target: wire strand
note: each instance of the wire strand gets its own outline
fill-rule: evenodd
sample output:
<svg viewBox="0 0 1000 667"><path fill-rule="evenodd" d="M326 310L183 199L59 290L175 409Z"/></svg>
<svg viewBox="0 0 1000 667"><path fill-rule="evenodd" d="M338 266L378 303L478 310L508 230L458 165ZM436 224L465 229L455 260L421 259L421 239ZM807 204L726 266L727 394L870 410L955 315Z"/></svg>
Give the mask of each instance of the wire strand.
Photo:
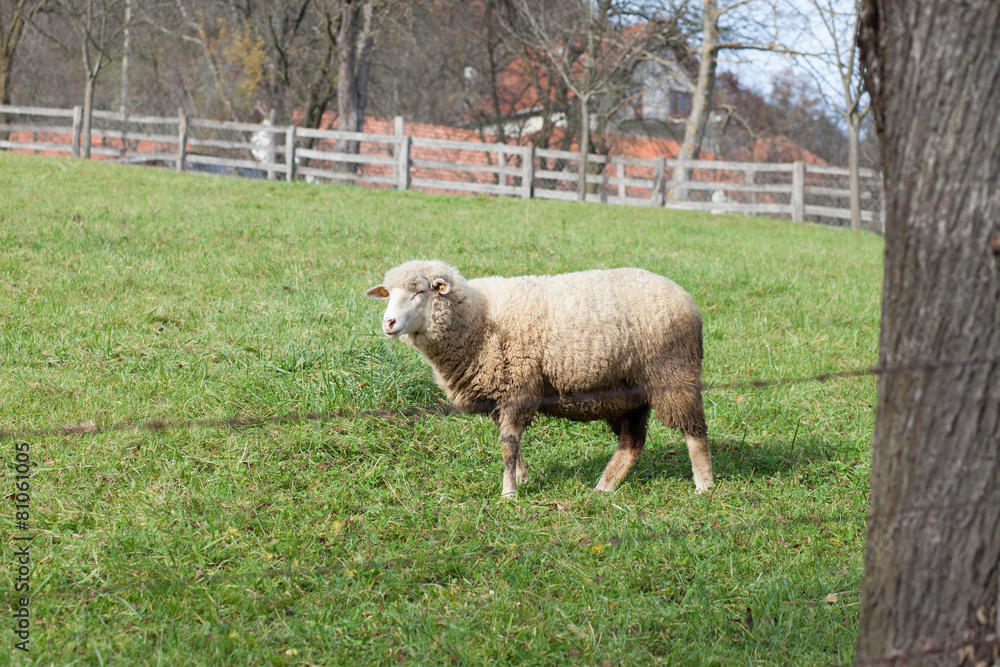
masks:
<svg viewBox="0 0 1000 667"><path fill-rule="evenodd" d="M454 406L442 402L435 405L408 408L400 411L380 410L359 411L346 409L267 416L256 416L170 421L160 419L144 421L134 420L99 425L93 420L76 424L23 430L0 429L0 441L57 436L92 434L131 430L142 430L158 432L196 428L241 428L307 421L322 421L371 417L393 418L456 413L460 411ZM860 369L832 371L814 375L790 377L767 380L761 379L715 383L691 383L680 385L639 386L606 391L523 399L526 404L540 408L567 401L585 402L618 398L641 398L653 392L686 391L728 391L744 389L755 389L815 382L822 383L830 380L969 367L1000 363L1000 357L951 361L941 361L890 367L871 367ZM465 412L478 413L492 412L497 406L493 402L470 406Z"/></svg>

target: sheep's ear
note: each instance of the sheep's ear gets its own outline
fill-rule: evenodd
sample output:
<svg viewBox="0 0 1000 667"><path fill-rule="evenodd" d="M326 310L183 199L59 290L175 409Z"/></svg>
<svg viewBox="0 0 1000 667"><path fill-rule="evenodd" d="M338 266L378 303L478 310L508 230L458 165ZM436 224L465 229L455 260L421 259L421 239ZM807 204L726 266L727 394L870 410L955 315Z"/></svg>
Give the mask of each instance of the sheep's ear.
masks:
<svg viewBox="0 0 1000 667"><path fill-rule="evenodd" d="M450 292L450 285L445 279L441 278L435 278L431 283L431 288L437 292L441 294L446 294Z"/></svg>
<svg viewBox="0 0 1000 667"><path fill-rule="evenodd" d="M365 292L366 296L373 299L385 299L389 297L389 292L383 285L379 285L372 288Z"/></svg>

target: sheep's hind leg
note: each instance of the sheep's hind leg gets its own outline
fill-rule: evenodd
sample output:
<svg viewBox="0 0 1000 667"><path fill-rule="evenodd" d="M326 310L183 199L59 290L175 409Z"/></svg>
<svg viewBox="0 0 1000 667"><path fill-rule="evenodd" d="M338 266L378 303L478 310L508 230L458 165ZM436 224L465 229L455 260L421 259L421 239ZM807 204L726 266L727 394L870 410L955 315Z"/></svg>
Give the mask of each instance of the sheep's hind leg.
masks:
<svg viewBox="0 0 1000 667"><path fill-rule="evenodd" d="M693 478L698 492L706 492L713 483L712 465L707 436L707 429L702 429L685 430L685 437L692 466Z"/></svg>
<svg viewBox="0 0 1000 667"><path fill-rule="evenodd" d="M644 447L648 419L651 408L647 405L627 413L616 420L609 420L612 430L619 439L618 447L605 469L594 491L603 492L612 492L627 473Z"/></svg>
<svg viewBox="0 0 1000 667"><path fill-rule="evenodd" d="M681 429L684 434L692 467L693 478L698 492L705 492L713 485L712 465L707 434L707 427L700 391L677 391L654 397L653 404L659 419L667 426Z"/></svg>

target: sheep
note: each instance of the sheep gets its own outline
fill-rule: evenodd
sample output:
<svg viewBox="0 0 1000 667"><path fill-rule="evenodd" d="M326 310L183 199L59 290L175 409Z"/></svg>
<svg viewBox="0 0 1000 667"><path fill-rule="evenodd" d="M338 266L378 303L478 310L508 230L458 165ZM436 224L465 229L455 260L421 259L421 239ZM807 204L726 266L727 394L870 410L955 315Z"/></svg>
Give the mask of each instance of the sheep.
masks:
<svg viewBox="0 0 1000 667"><path fill-rule="evenodd" d="M671 280L638 268L595 270L549 276L493 277L465 280L456 269L440 261L413 260L387 271L383 283L366 291L367 296L388 301L381 325L384 335L412 344L432 366L435 379L453 405L462 413L488 413L499 427L503 460L502 498L515 498L518 484L527 479L520 445L522 434L538 413L579 421L606 420L619 442L594 491L611 493L633 464L644 445L650 409L667 426L684 431L697 491L702 492L712 486L712 469L701 393L702 317L689 293Z"/></svg>

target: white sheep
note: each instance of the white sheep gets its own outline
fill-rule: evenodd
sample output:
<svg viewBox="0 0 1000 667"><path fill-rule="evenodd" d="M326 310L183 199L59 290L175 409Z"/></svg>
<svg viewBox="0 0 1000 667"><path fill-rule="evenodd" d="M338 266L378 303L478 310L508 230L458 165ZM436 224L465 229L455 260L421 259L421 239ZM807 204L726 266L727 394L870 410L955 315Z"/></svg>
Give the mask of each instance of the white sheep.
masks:
<svg viewBox="0 0 1000 667"><path fill-rule="evenodd" d="M371 298L389 300L381 322L384 334L413 344L433 367L435 380L458 410L467 413L489 413L499 426L504 464L502 497L516 497L517 484L526 479L520 444L522 433L538 412L579 421L606 420L620 441L594 491L611 492L626 474L643 447L651 407L663 424L684 431L697 490L704 491L712 485L712 472L701 393L702 318L690 295L670 279L636 268L596 270L550 276L490 277L466 281L457 270L442 262L416 260L387 271L383 283L365 292Z"/></svg>

